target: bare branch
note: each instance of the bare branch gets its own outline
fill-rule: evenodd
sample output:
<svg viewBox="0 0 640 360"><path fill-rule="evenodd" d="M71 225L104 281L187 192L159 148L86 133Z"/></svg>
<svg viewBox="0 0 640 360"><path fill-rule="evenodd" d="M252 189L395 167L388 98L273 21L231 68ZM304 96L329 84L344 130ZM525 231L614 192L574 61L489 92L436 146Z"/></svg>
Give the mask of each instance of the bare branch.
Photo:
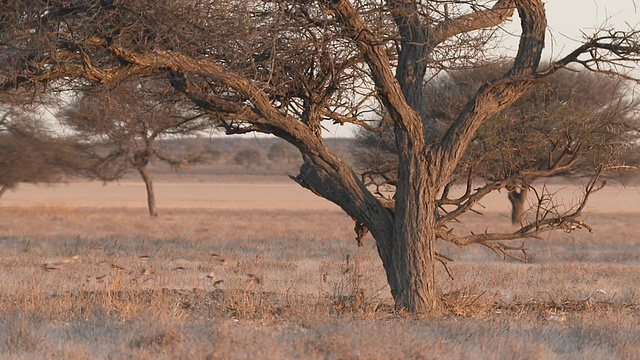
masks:
<svg viewBox="0 0 640 360"><path fill-rule="evenodd" d="M489 9L479 9L471 13L454 18L447 18L441 23L432 29L432 39L434 45L438 44L459 34L469 32L480 29L498 26L511 18L515 10L516 0L500 0L495 3L493 7Z"/></svg>
<svg viewBox="0 0 640 360"><path fill-rule="evenodd" d="M518 247L510 247L500 242L532 238L538 238L540 234L551 231L560 230L567 232L572 232L579 229L585 228L591 231L591 227L583 221L579 220L591 194L602 188L605 184L598 182L605 168L600 168L597 175L590 179L585 187L583 196L579 203L564 213L560 213L557 204L553 203L553 196L548 196L543 193L537 195L538 201L535 220L510 233L494 233L486 232L478 234L473 233L465 236L455 235L452 230L444 230L444 228L437 230L437 237L461 247L473 244L480 244L502 253L507 256L523 260L527 260L526 251L522 245ZM511 254L513 250L521 252L523 256L519 258Z"/></svg>
<svg viewBox="0 0 640 360"><path fill-rule="evenodd" d="M640 61L640 31L629 31L627 32L614 30L610 30L604 35L596 35L585 43L561 59L553 62L548 68L537 73L535 77L542 77L547 76L561 69L565 68L572 63L576 63L581 65L588 70L622 77L628 80L640 81L638 78L621 72L615 68L631 69L631 63ZM581 56L586 54L589 57L583 59Z"/></svg>

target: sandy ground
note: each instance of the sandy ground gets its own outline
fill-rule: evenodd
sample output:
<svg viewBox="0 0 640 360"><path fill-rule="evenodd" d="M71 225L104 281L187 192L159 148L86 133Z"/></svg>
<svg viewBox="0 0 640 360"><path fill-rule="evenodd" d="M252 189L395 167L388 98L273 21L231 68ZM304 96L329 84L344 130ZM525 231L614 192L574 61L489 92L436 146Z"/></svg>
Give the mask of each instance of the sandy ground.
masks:
<svg viewBox="0 0 640 360"><path fill-rule="evenodd" d="M338 210L337 206L317 196L286 178L260 179L227 177L209 182L196 182L182 181L178 182L160 181L155 183L158 208L258 209L289 210ZM21 185L14 191L6 193L0 201L1 206L17 207L41 206L84 207L115 207L144 208L146 204L146 195L144 185L136 180L104 185L98 182L76 182L54 185ZM630 213L640 212L640 189L636 187L607 186L593 196L586 211L591 212L610 213L621 212ZM504 193L497 193L487 196L481 203L487 212L509 212L509 204ZM549 185L550 192L561 191L564 201L568 204L580 194L578 189L571 185Z"/></svg>
<svg viewBox="0 0 640 360"><path fill-rule="evenodd" d="M202 208L225 209L338 209L336 206L318 197L294 183L290 184L206 183L161 183L154 185L158 208ZM6 194L2 201L2 206L18 206L22 207L35 206L96 207L120 207L137 208L146 206L146 192L143 184L136 182L122 182L118 184L82 183L72 183L64 185L44 186L22 185L17 191Z"/></svg>

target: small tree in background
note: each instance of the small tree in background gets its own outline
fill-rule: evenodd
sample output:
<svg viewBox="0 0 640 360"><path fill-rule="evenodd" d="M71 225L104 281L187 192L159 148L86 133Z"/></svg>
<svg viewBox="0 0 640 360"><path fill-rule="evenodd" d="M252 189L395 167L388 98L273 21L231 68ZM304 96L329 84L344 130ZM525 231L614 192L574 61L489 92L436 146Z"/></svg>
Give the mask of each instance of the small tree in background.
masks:
<svg viewBox="0 0 640 360"><path fill-rule="evenodd" d="M486 121L479 129L444 191L446 195L455 184L465 186L468 195L474 179L483 179L486 185L502 183L507 190L512 209L511 220L514 225L522 225L529 192L535 179L560 176L573 179L579 179L593 174L599 164L608 164L621 170L635 169L639 162L637 156L639 135L637 114L640 109L640 102L629 96L630 91L624 82L605 75L588 72L561 72L542 80L540 85L527 92L511 106ZM444 135L468 100L482 84L504 71L507 65L494 63L486 66L451 72L429 82L425 89L426 108L430 110L426 117L435 142ZM397 176L397 158L394 133L383 123L378 133L362 130L357 137L357 142L363 151L359 152L358 160L365 183L376 188L379 193L394 193ZM607 172L609 177L630 175L629 171ZM542 201L543 194L536 192L537 197L530 210Z"/></svg>
<svg viewBox="0 0 640 360"><path fill-rule="evenodd" d="M261 154L258 150L254 149L246 148L238 150L235 154L233 158L234 163L242 166L249 167L257 164L260 162Z"/></svg>
<svg viewBox="0 0 640 360"><path fill-rule="evenodd" d="M285 164L292 163L300 159L299 153L297 151L293 146L285 142L281 141L277 141L269 147L269 150L267 156L271 162L280 164L285 163Z"/></svg>
<svg viewBox="0 0 640 360"><path fill-rule="evenodd" d="M112 181L120 178L130 169L135 169L145 183L149 215L154 216L158 215L152 178L148 169L149 162L154 158L167 163L176 169L200 160L201 152L173 153L162 147L158 140L163 137L192 135L211 126L209 121L198 112L189 107L177 97L175 92L166 84L158 80L142 78L134 78L126 81L115 88L102 88L82 91L72 106L59 113L64 124L91 142L91 151L95 159L92 174L104 181Z"/></svg>
<svg viewBox="0 0 640 360"><path fill-rule="evenodd" d="M86 155L84 147L75 138L55 136L42 129L46 127L29 117L30 113L28 109L15 107L6 113L0 124L0 197L8 190L13 189L20 183L51 183L63 180L69 176L80 176L86 174L87 169L91 167L91 161Z"/></svg>

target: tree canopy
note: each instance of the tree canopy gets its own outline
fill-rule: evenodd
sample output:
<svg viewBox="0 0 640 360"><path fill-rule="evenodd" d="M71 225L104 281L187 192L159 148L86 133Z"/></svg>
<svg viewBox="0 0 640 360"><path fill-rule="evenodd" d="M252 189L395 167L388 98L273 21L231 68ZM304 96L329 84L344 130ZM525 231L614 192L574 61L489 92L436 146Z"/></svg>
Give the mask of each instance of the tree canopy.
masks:
<svg viewBox="0 0 640 360"><path fill-rule="evenodd" d="M62 136L57 136L45 130L41 123L33 117L33 109L26 109L18 107L9 107L0 124L0 197L8 190L13 189L21 183L49 183L75 176L87 176L92 162L85 149L76 137Z"/></svg>
<svg viewBox="0 0 640 360"><path fill-rule="evenodd" d="M132 168L138 171L146 186L148 209L151 216L158 216L152 179L148 169L149 162L153 159L165 162L177 169L189 163L199 161L200 153L179 154L164 150L158 140L172 136L189 136L211 127L211 123L207 118L187 104L167 83L151 78L131 77L113 88L101 86L95 89L83 89L71 105L58 113L61 123L86 140L87 144L86 148L93 155L94 163L90 169L92 175L105 181L112 181L121 177Z"/></svg>

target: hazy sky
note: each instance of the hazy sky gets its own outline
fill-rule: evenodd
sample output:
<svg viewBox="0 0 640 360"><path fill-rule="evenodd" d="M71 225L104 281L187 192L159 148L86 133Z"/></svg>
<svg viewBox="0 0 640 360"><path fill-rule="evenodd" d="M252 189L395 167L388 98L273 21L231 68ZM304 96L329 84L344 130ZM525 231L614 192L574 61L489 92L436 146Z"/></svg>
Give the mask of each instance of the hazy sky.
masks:
<svg viewBox="0 0 640 360"><path fill-rule="evenodd" d="M582 37L581 30L590 36L599 28L615 28L621 30L628 30L629 26L637 28L640 22L640 8L636 8L636 5L640 6L640 1L628 0L549 0L545 2L548 19L549 31L546 38L555 42L547 45L547 51L551 51L554 57L565 54L577 46Z"/></svg>

